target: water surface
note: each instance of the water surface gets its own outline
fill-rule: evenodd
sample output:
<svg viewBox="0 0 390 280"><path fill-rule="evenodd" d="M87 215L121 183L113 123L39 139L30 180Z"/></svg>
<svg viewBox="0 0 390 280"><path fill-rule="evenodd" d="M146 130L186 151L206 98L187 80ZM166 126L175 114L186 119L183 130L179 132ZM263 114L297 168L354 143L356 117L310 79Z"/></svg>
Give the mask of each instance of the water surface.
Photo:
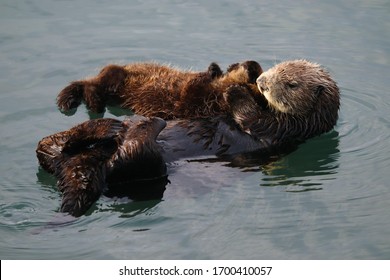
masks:
<svg viewBox="0 0 390 280"><path fill-rule="evenodd" d="M390 172L390 127L388 90L390 86L390 3L384 0L304 1L198 1L194 4L183 1L56 1L4 0L0 5L0 158L0 259L390 259ZM35 154L36 144L42 137L68 128L91 117L82 105L73 116L65 116L56 109L55 100L57 93L71 81L95 74L106 64L151 60L175 65L184 69L204 70L212 60L225 68L231 63L249 59L259 61L265 70L282 60L305 58L325 65L340 86L342 99L339 121L334 131L308 141L293 152L276 160L251 168L230 167L220 162L182 162L172 167L169 184L161 201L134 202L126 199L100 198L87 214L75 220L67 220L58 212L61 198L54 178L39 168ZM104 116L123 118L121 110L110 108ZM51 226L50 221L64 221L63 225Z"/></svg>

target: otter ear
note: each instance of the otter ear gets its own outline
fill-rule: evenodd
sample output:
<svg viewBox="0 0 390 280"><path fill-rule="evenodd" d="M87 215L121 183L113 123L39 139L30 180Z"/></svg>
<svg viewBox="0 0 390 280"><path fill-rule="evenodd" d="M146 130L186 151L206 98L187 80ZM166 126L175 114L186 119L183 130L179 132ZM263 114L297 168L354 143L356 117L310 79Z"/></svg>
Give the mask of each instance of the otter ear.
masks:
<svg viewBox="0 0 390 280"><path fill-rule="evenodd" d="M323 92L325 89L325 87L321 85L319 85L316 90L315 93L316 96L318 96L323 93Z"/></svg>

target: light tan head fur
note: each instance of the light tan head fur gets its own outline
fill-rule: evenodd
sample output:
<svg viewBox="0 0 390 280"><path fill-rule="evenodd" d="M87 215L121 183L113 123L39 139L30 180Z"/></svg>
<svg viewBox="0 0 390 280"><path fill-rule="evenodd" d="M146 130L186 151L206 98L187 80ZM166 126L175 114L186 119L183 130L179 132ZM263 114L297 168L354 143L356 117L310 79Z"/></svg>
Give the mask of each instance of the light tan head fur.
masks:
<svg viewBox="0 0 390 280"><path fill-rule="evenodd" d="M313 113L313 111L327 110L334 111L327 113L336 114L339 108L339 90L336 84L330 76L329 73L318 64L303 60L294 60L280 63L260 75L257 81L258 88L268 101L271 108L278 112L290 114L296 116L307 116Z"/></svg>

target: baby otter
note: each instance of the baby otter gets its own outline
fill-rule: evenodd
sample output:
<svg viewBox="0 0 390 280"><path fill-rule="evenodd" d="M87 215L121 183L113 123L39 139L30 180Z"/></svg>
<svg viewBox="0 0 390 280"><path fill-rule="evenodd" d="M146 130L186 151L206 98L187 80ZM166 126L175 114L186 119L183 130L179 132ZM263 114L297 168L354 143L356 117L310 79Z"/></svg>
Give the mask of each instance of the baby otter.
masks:
<svg viewBox="0 0 390 280"><path fill-rule="evenodd" d="M58 186L63 195L61 206L61 212L67 212L74 216L81 216L103 193L110 196L128 196L134 199L157 199L161 198L167 182L166 166L156 142L156 137L166 124L161 118L151 118L133 117L122 122L114 119L100 119L87 121L68 130L43 138L39 143L36 151L39 162L46 171L55 175L58 180Z"/></svg>
<svg viewBox="0 0 390 280"><path fill-rule="evenodd" d="M92 112L103 112L106 104L119 105L124 108L131 109L134 113L145 116L157 116L165 119L182 118L209 117L226 112L226 104L223 98L223 94L232 85L240 84L246 87L248 92L255 97L260 95L256 85L256 79L262 72L261 66L255 61L247 61L240 63L231 64L224 74L216 63L211 63L207 71L203 72L182 71L174 68L154 63L134 63L122 66L116 65L109 65L103 68L97 76L85 80L75 81L61 91L57 98L57 104L60 109L65 112L78 107L83 100Z"/></svg>

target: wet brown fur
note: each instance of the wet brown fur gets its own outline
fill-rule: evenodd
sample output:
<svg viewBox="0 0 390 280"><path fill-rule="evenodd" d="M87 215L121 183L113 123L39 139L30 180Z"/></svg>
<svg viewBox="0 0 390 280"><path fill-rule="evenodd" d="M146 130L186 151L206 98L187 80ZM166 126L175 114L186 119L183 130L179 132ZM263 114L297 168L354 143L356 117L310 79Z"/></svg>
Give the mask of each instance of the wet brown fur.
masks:
<svg viewBox="0 0 390 280"><path fill-rule="evenodd" d="M123 66L115 65L109 65L103 68L97 76L87 79L73 82L59 93L57 100L58 107L65 112L77 107L83 100L92 112L102 112L107 104L119 105L132 110L137 114L145 116L157 116L165 119L207 117L218 115L226 112L227 108L223 95L231 85L245 85L253 96L259 95L255 80L262 72L261 66L256 61L245 61L245 62L232 64L224 74L216 63L211 63L206 72L199 72L184 71L156 63L134 63Z"/></svg>
<svg viewBox="0 0 390 280"><path fill-rule="evenodd" d="M143 118L137 119L133 118L122 122L112 119L99 119L87 121L74 127L69 130L57 133L44 138L38 143L36 153L41 166L47 171L55 175L58 180L58 187L62 194L61 212L67 212L74 216L79 216L85 213L103 192L108 192L112 195L121 196L131 193L137 180L154 179L162 181L166 180L166 167L156 142L156 137L165 126L165 121L155 118ZM142 193L137 197L146 197Z"/></svg>

